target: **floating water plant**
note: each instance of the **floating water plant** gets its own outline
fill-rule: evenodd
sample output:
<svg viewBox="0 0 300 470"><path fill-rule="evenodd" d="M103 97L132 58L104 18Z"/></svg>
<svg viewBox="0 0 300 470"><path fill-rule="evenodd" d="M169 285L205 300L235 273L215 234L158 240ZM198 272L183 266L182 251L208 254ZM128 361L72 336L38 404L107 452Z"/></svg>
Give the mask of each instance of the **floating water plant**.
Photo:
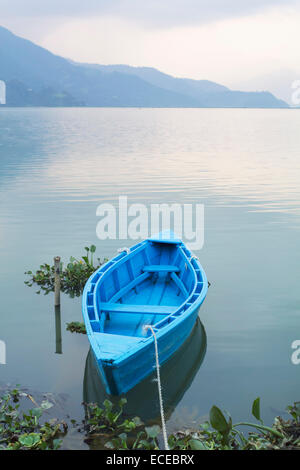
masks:
<svg viewBox="0 0 300 470"><path fill-rule="evenodd" d="M146 427L139 417L129 418L124 419L123 408L127 401L125 398L121 398L117 406L107 399L103 403L103 407L100 407L96 404L86 404L86 416L84 428L87 435L86 442L91 443L94 439L105 438L104 447L110 449L159 449L158 445L157 438L161 431L159 426L155 425L150 427Z"/></svg>
<svg viewBox="0 0 300 470"><path fill-rule="evenodd" d="M172 450L300 450L300 401L286 408L292 418L286 421L279 417L275 418L273 426L265 426L260 415L260 401L258 397L254 402L252 408L252 413L258 423L241 423L233 424L230 416L224 414L218 407L213 406L210 411L209 420L196 429L181 430L168 436L168 446ZM54 405L45 399L39 406L32 396L16 388L5 393L0 399L0 450L56 450L61 447L68 430L68 425L64 422L56 419L42 422L42 415ZM85 404L85 418L80 425L74 420L70 420L73 425L79 432L84 433L85 442L92 448L104 448L120 450L139 449L155 450L161 448L161 428L157 425L145 426L139 417L127 417L124 412L125 398L121 398L116 406L108 400L104 401L102 407L95 404ZM20 410L20 403L22 399L31 401L35 407L25 412ZM244 426L256 428L256 432L244 434L237 428Z"/></svg>
<svg viewBox="0 0 300 470"><path fill-rule="evenodd" d="M74 333L86 334L86 329L84 323L78 322L70 322L69 324L68 322L66 329L71 332Z"/></svg>
<svg viewBox="0 0 300 470"><path fill-rule="evenodd" d="M89 247L85 247L86 254L79 259L72 256L65 268L62 262L60 266L60 287L61 291L67 294L71 297L77 297L81 295L85 284L88 279L95 270L99 268L107 259L101 260L98 257L95 262L94 257L96 250L96 245L92 245ZM30 278L24 282L30 287L34 285L38 286L38 295L42 292L45 294L49 294L50 292L54 292L55 280L55 266L45 263L39 266L41 267L36 272L30 271L24 272Z"/></svg>
<svg viewBox="0 0 300 470"><path fill-rule="evenodd" d="M273 426L265 426L260 415L260 400L258 397L252 404L252 414L260 423L241 423L233 424L230 415L226 416L218 407L213 406L210 411L210 419L195 430L190 429L176 432L168 437L168 445L171 450L278 450L282 449L289 450L300 450L300 403L296 403L286 409L293 419L286 421L279 417L275 418ZM118 423L121 415L113 411L113 405L106 399L103 410L95 405L91 408L92 414L92 428L86 427L86 431L91 439L94 432L98 433L100 429L107 431L109 427L115 435L105 443L105 447L112 449L160 449L161 428L156 425L150 427L144 426L138 420L138 427L130 420ZM251 432L245 436L237 427L246 426L255 428L257 432Z"/></svg>
<svg viewBox="0 0 300 470"><path fill-rule="evenodd" d="M32 396L17 389L5 393L0 399L0 450L56 450L61 447L62 437L67 433L67 425L55 419L48 422L41 423L41 418L44 412L54 405L45 399L39 406L35 401ZM26 412L20 412L20 402L22 398L31 400L35 407Z"/></svg>

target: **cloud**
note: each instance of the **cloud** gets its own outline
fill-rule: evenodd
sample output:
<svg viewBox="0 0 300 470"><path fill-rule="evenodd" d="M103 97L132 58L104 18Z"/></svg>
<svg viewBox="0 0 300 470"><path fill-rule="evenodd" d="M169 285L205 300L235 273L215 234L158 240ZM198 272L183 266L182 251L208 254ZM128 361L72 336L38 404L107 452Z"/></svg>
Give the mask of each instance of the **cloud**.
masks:
<svg viewBox="0 0 300 470"><path fill-rule="evenodd" d="M122 63L139 66L153 66L173 75L202 79L210 79L231 87L243 81L284 68L294 69L298 63L298 45L300 14L300 8L297 13L286 11L271 11L267 14L263 13L248 17L229 19L205 25L183 26L166 29L147 29L113 17L96 17L92 19L71 19L44 37L40 44L56 53L78 61L105 64L118 64Z"/></svg>
<svg viewBox="0 0 300 470"><path fill-rule="evenodd" d="M152 0L145 1L139 0L89 0L85 3L81 0L52 0L46 3L39 0L1 0L1 16L5 18L14 17L24 18L29 17L47 18L51 17L76 17L107 16L133 21L146 27L155 28L165 28L196 24L201 24L232 17L251 15L269 7L294 6L300 5L300 0L250 0L246 1L236 0Z"/></svg>

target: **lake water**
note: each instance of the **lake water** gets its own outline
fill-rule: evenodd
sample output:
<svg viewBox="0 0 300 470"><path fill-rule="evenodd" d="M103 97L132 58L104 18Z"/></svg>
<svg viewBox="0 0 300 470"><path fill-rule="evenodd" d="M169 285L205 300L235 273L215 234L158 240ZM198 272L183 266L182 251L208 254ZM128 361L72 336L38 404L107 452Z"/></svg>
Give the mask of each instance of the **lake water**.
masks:
<svg viewBox="0 0 300 470"><path fill-rule="evenodd" d="M101 258L114 256L119 247L130 246L135 241L99 241L96 236L96 207L103 202L117 203L118 195L127 195L130 203L201 203L205 205L205 240L203 248L196 252L212 285L200 312L201 320L177 361L165 367L163 376L169 430L204 419L213 403L230 411L234 420L249 419L252 400L260 395L264 420L269 422L289 404L299 399L300 367L291 363L291 343L300 338L299 318L300 314L300 113L295 110L135 109L0 109L0 269L1 293L0 340L6 341L7 365L0 365L0 384L22 384L32 391L52 393L57 402L57 414L70 414L77 419L83 416L82 400L105 395L95 376L86 336L66 332L66 322L81 320L81 301L63 296L61 310L62 354L56 354L56 327L52 296L35 295L35 290L24 285L24 271L38 268L42 262L52 262L54 255L61 255L66 262L71 255L82 256L84 246L94 243ZM136 389L128 395L130 413L141 414L148 421L156 420L158 412L156 387L151 382ZM73 434L65 443L68 448L86 447L81 436Z"/></svg>

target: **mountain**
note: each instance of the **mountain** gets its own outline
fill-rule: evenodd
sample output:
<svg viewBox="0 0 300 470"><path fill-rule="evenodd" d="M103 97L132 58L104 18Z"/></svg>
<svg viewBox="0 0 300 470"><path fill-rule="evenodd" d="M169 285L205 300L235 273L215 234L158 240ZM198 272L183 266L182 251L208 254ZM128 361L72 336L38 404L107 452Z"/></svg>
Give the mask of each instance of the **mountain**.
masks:
<svg viewBox="0 0 300 470"><path fill-rule="evenodd" d="M0 27L0 79L7 83L7 105L18 105L9 100L10 92L15 95L14 90L10 90L12 82L18 81L23 84L28 93L42 94L49 88L56 90L57 94L66 94L79 102L88 106L195 106L194 100L188 97L155 87L135 76L117 73L106 74L100 71L74 65L67 60L53 54L29 41L16 36L4 28ZM20 100L19 105L36 105L36 101Z"/></svg>
<svg viewBox="0 0 300 470"><path fill-rule="evenodd" d="M105 73L111 73L116 72L129 75L134 75L155 86L190 96L197 99L201 100L205 94L223 92L230 90L226 87L207 80L199 80L175 78L160 71L154 68L146 67L134 67L126 65L108 65L86 64L77 64L82 65L99 70Z"/></svg>
<svg viewBox="0 0 300 470"><path fill-rule="evenodd" d="M268 92L243 92L233 91L219 84L205 80L195 80L175 78L152 68L117 65L107 66L88 64L79 64L53 54L43 48L15 35L3 27L0 27L0 80L5 81L7 90L7 106L95 106L118 107L261 107L280 108L289 106Z"/></svg>
<svg viewBox="0 0 300 470"><path fill-rule="evenodd" d="M34 90L26 86L21 82L17 80L10 80L6 82L6 102L8 106L40 106L53 107L66 106L64 107L84 106L84 102L77 100L67 92L60 92L50 87L46 87L39 90Z"/></svg>
<svg viewBox="0 0 300 470"><path fill-rule="evenodd" d="M201 103L201 107L264 107L268 108L277 107L289 107L285 102L276 98L270 93L266 91L253 92L237 91L233 91L224 86L208 80L196 80L184 78L176 78L161 72L154 68L146 67L133 67L125 65L108 65L86 64L77 64L79 65L98 70L108 74L115 72L137 76L151 84L171 91L189 96Z"/></svg>
<svg viewBox="0 0 300 470"><path fill-rule="evenodd" d="M242 89L253 89L258 90L263 89L267 89L278 97L294 107L299 105L299 99L300 95L299 91L300 87L300 69L287 69L281 68L281 70L276 72L271 72L267 74L256 77L252 77L239 83L239 87Z"/></svg>

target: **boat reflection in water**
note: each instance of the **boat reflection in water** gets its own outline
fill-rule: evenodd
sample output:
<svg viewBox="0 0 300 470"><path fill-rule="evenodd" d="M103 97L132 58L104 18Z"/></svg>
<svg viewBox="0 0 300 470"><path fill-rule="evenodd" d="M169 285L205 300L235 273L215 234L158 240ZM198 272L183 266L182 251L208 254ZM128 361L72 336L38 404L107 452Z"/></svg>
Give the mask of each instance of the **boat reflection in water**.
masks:
<svg viewBox="0 0 300 470"><path fill-rule="evenodd" d="M172 356L170 360L161 367L161 380L163 391L163 396L166 418L168 419L179 402L192 383L194 378L202 363L206 352L206 334L203 326L199 319L198 319L189 337L177 352ZM156 369L152 374L124 395L127 399L127 403L124 409L124 413L129 416L138 416L146 423L156 422L160 420L160 416L156 375ZM111 396L106 393L104 384L100 378L92 350L90 350L87 357L85 369L83 392L83 401L86 403L97 403L100 407L106 398L117 405L120 397Z"/></svg>

